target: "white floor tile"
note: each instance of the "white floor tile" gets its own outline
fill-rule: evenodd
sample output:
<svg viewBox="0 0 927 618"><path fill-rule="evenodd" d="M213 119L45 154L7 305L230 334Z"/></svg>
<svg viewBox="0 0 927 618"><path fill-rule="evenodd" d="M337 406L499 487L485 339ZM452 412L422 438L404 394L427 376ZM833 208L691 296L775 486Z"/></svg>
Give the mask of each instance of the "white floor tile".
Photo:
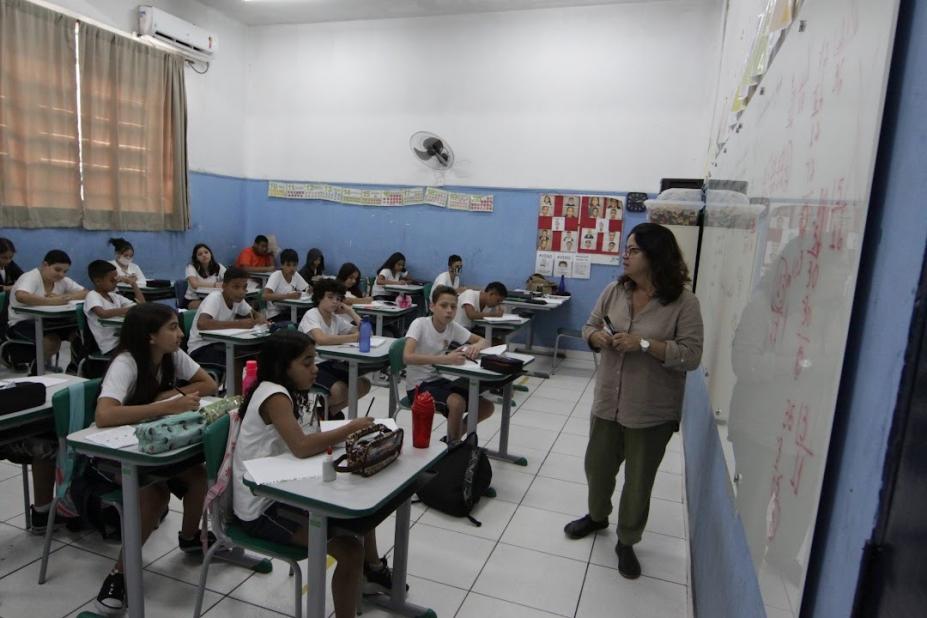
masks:
<svg viewBox="0 0 927 618"><path fill-rule="evenodd" d="M569 417L548 413L524 409L517 414L513 416L510 422L510 426L517 426L532 427L551 431L560 432ZM510 431L518 431L514 429Z"/></svg>
<svg viewBox="0 0 927 618"><path fill-rule="evenodd" d="M514 425L510 425L509 438L509 444L510 450L517 450L523 447L541 451L546 454L557 439L559 431L554 431L513 424ZM488 443L498 445L498 433Z"/></svg>
<svg viewBox="0 0 927 618"><path fill-rule="evenodd" d="M496 598L566 616L573 616L582 586L586 563L504 544L499 544L493 552L472 591Z"/></svg>
<svg viewBox="0 0 927 618"><path fill-rule="evenodd" d="M143 565L147 566L178 547L178 534L182 521L182 514L171 510L158 528L154 530L142 548L142 559ZM120 542L104 541L99 534L93 533L73 542L75 546L91 552L107 556L113 560L117 559L122 546Z"/></svg>
<svg viewBox="0 0 927 618"><path fill-rule="evenodd" d="M289 565L281 560L273 560L273 570L267 574L255 574L230 593L228 597L289 615L293 615L294 607L295 576L289 576ZM327 569L325 594L327 615L334 611L331 595L331 578L335 567L331 566ZM302 575L302 585L300 601L301 606L305 609L306 595L310 593L306 581L308 570L307 560L302 560L300 564Z"/></svg>
<svg viewBox="0 0 927 618"><path fill-rule="evenodd" d="M510 463L491 460L493 472L492 486L497 492L496 500L511 502L516 504L520 503L534 478L534 475L524 472L527 468L515 465Z"/></svg>
<svg viewBox="0 0 927 618"><path fill-rule="evenodd" d="M550 618L557 615L520 605L471 592L466 598L455 618L483 618L494 617L517 618Z"/></svg>
<svg viewBox="0 0 927 618"><path fill-rule="evenodd" d="M564 454L555 452L551 452L547 457L538 474L540 476L578 483L587 484L584 467L584 457Z"/></svg>
<svg viewBox="0 0 927 618"><path fill-rule="evenodd" d="M440 617L446 616L450 617L455 615L468 591L418 577L409 576L407 582L409 586L408 597L409 602L431 609ZM370 603L365 603L361 617L366 618L391 618L397 615Z"/></svg>
<svg viewBox="0 0 927 618"><path fill-rule="evenodd" d="M667 451L679 453L683 453L683 449L682 434L679 432L675 432L672 436L670 440L667 445Z"/></svg>
<svg viewBox="0 0 927 618"><path fill-rule="evenodd" d="M590 564L586 577L576 617L581 618L678 618L686 615L686 587L677 584L643 576L635 580L626 580L615 570Z"/></svg>
<svg viewBox="0 0 927 618"><path fill-rule="evenodd" d="M678 475L682 475L684 466L682 453L670 451L666 451L662 461L657 471Z"/></svg>
<svg viewBox="0 0 927 618"><path fill-rule="evenodd" d="M408 572L413 575L460 588L469 588L483 567L494 546L492 541L465 534L418 523L411 529L410 535Z"/></svg>
<svg viewBox="0 0 927 618"><path fill-rule="evenodd" d="M684 585L688 583L686 556L688 543L682 539L664 535L645 532L642 541L633 547L642 566L642 574L646 576L665 580ZM614 569L618 569L618 560L614 550L617 540L617 536L614 525L597 533L590 563Z"/></svg>
<svg viewBox="0 0 927 618"><path fill-rule="evenodd" d="M588 437L574 434L562 433L553 445L551 449L553 452L562 453L575 456L584 456L588 441Z"/></svg>
<svg viewBox="0 0 927 618"><path fill-rule="evenodd" d="M524 498L522 504L532 507L564 514L563 526L573 518L583 516L587 511L587 487L583 485L539 476L535 479Z"/></svg>
<svg viewBox="0 0 927 618"><path fill-rule="evenodd" d="M21 475L17 475L0 482L0 520L5 521L15 516L22 516L24 511L22 480ZM30 496L31 494L31 477L30 479Z"/></svg>
<svg viewBox="0 0 927 618"><path fill-rule="evenodd" d="M764 606L766 613L766 618L793 618L796 616L789 610L782 609L771 606L768 605Z"/></svg>
<svg viewBox="0 0 927 618"><path fill-rule="evenodd" d="M202 569L202 561L201 556L189 556L177 548L147 566L146 569L193 585L198 585ZM253 574L249 569L214 558L210 565L206 588L222 594L227 594L241 584ZM258 559L264 556L253 555Z"/></svg>
<svg viewBox="0 0 927 618"><path fill-rule="evenodd" d="M472 511L471 516L480 521L482 526L476 526L466 518L450 516L432 509L419 520L421 523L494 541L498 540L509 523L517 507L515 503L502 500L495 498L482 498Z"/></svg>
<svg viewBox="0 0 927 618"><path fill-rule="evenodd" d="M545 384L539 387L531 397L539 397L575 404L582 394L582 391L585 385L580 385L578 389L575 386L571 388L574 384L567 383L553 385L549 384Z"/></svg>
<svg viewBox="0 0 927 618"><path fill-rule="evenodd" d="M590 419L589 415L581 415L577 416L575 413L566 422L562 429L563 433L579 435L586 437L589 437L590 427Z"/></svg>
<svg viewBox="0 0 927 618"><path fill-rule="evenodd" d="M512 434L517 431L511 431L508 452L526 458L527 462L527 466L522 466L506 461L491 459L491 463L495 474L496 468L502 466L509 467L519 472L532 475L537 473L548 454L549 450L533 448L522 445L512 446ZM487 442L481 445L494 450L499 449L498 434Z"/></svg>
<svg viewBox="0 0 927 618"><path fill-rule="evenodd" d="M538 509L523 505L519 507L502 537L500 542L586 562L588 562L593 545L593 537L576 540L569 539L561 530L566 523L562 514Z"/></svg>
<svg viewBox="0 0 927 618"><path fill-rule="evenodd" d="M536 394L534 394L520 407L523 409L528 409L556 414L564 416L569 416L574 408L575 400L567 402L540 396Z"/></svg>
<svg viewBox="0 0 927 618"><path fill-rule="evenodd" d="M235 599L227 597L211 608L208 612L204 612L203 616L210 618L279 618L282 616L292 614L283 614L264 608L253 605Z"/></svg>
<svg viewBox="0 0 927 618"><path fill-rule="evenodd" d="M21 478L21 467L17 465L4 461L0 461L0 482L10 478Z"/></svg>
<svg viewBox="0 0 927 618"><path fill-rule="evenodd" d="M41 558L44 541L44 537L31 534L20 528L0 523L0 578L32 562ZM53 553L62 547L62 543L52 540L51 551Z"/></svg>

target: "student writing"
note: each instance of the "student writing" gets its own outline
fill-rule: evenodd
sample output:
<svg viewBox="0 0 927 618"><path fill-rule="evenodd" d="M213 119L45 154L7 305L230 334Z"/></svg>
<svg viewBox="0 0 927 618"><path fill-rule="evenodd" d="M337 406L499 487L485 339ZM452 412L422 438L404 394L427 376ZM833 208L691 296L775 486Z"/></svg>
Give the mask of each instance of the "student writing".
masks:
<svg viewBox="0 0 927 618"><path fill-rule="evenodd" d="M362 278L359 268L353 263L347 262L341 266L335 279L346 287L344 302L349 305L364 304L369 304L374 300L372 296L364 296L360 286L360 282Z"/></svg>
<svg viewBox="0 0 927 618"><path fill-rule="evenodd" d="M274 301L289 299L299 299L310 287L306 280L297 272L298 260L298 253L292 249L286 249L280 253L281 269L274 272L268 279L263 291L263 297L267 304L265 311L266 318L271 321L276 322L289 320L290 312L282 310Z"/></svg>
<svg viewBox="0 0 927 618"><path fill-rule="evenodd" d="M101 260L94 260L88 267L88 275L95 288L87 294L84 303L83 310L87 318L87 324L99 350L103 354L109 354L114 351L119 341L116 329L103 325L99 320L123 316L128 313L129 309L137 303L145 303L144 297L137 285L133 280L132 287L135 302L116 292L117 284L117 270L111 263Z"/></svg>
<svg viewBox="0 0 927 618"><path fill-rule="evenodd" d="M386 290L383 286L388 285L395 285L409 283L409 278L406 269L406 260L404 254L397 252L391 255L378 270L378 272L375 283L373 287L372 294L375 299L391 300L397 295Z"/></svg>
<svg viewBox="0 0 927 618"><path fill-rule="evenodd" d="M497 317L503 315L503 309L502 304L507 295L507 288L501 282L495 281L487 285L483 291L477 290L467 290L458 296L458 309L456 314L455 321L468 330L472 328L474 321L488 317Z"/></svg>

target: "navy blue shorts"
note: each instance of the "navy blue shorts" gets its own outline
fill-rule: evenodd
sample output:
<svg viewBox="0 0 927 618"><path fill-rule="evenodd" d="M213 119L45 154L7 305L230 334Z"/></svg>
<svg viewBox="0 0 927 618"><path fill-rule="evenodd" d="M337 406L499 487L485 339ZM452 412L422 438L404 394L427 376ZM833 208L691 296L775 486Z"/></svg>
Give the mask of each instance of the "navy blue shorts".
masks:
<svg viewBox="0 0 927 618"><path fill-rule="evenodd" d="M69 339L72 334L76 333L77 329L75 320L66 318L45 318L43 321L43 332L47 334L56 334L63 340ZM16 323L8 329L13 338L35 342L35 321L31 319L27 319Z"/></svg>
<svg viewBox="0 0 927 618"><path fill-rule="evenodd" d="M225 345L222 343L212 343L196 349L190 353L191 358L202 366L204 364L218 366L224 366L226 361L225 356Z"/></svg>

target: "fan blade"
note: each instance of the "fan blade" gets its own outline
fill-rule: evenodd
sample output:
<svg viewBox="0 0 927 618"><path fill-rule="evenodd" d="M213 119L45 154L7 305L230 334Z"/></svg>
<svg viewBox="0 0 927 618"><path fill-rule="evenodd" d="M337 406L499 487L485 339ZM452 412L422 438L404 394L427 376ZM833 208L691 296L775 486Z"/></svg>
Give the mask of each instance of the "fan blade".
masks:
<svg viewBox="0 0 927 618"><path fill-rule="evenodd" d="M414 152L422 161L426 161L432 158L433 154L429 151L422 151L417 149L413 149Z"/></svg>

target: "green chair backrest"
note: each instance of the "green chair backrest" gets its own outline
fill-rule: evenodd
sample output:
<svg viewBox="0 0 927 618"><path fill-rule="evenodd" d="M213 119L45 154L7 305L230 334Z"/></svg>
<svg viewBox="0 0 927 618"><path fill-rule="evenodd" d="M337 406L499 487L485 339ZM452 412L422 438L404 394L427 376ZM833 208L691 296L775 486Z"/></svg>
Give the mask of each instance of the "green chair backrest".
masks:
<svg viewBox="0 0 927 618"><path fill-rule="evenodd" d="M405 368L405 364L403 360L403 356L406 339L404 337L398 339L392 343L389 350L390 372L394 374L398 374Z"/></svg>
<svg viewBox="0 0 927 618"><path fill-rule="evenodd" d="M267 302L264 299L263 294L264 290L263 286L257 291L256 304L256 309L259 311L265 311Z"/></svg>
<svg viewBox="0 0 927 618"><path fill-rule="evenodd" d="M193 321L198 311L192 310L187 310L181 314L181 324L184 334L186 340L189 340L190 333L193 323Z"/></svg>
<svg viewBox="0 0 927 618"><path fill-rule="evenodd" d="M207 476L210 481L215 481L218 475L218 472L224 458L230 426L230 420L227 414L218 420L206 426L203 437L203 446Z"/></svg>
<svg viewBox="0 0 927 618"><path fill-rule="evenodd" d="M52 405L54 417L56 436L61 437L68 436L70 424L70 393L68 388L64 388L55 393L52 398ZM96 404L101 386L101 379L95 379L79 383L78 387L82 393L84 400L84 417L81 427L85 428L94 422Z"/></svg>
<svg viewBox="0 0 927 618"><path fill-rule="evenodd" d="M431 292L432 294L433 283L425 283L423 287L423 294L425 306L425 315L430 315L431 313L430 307L431 303Z"/></svg>

